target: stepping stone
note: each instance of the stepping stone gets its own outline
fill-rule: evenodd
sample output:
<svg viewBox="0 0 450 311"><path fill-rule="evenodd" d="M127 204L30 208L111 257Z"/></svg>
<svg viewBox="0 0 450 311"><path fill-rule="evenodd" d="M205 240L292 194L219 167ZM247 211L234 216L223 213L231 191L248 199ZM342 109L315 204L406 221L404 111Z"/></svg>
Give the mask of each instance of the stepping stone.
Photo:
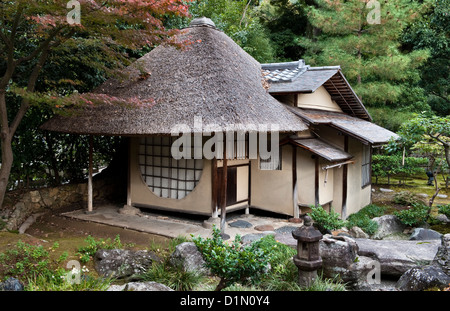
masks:
<svg viewBox="0 0 450 311"><path fill-rule="evenodd" d="M242 220L238 220L229 224L230 227L241 228L251 228L253 225L249 222Z"/></svg>
<svg viewBox="0 0 450 311"><path fill-rule="evenodd" d="M438 194L437 197L439 198L443 198L444 199L448 197L447 195L443 194Z"/></svg>
<svg viewBox="0 0 450 311"><path fill-rule="evenodd" d="M380 188L379 190L382 192L388 193L389 192L394 192L394 190L390 189Z"/></svg>
<svg viewBox="0 0 450 311"><path fill-rule="evenodd" d="M284 226L274 230L276 233L283 234L288 234L293 233L291 232L299 227L293 226Z"/></svg>
<svg viewBox="0 0 450 311"><path fill-rule="evenodd" d="M274 227L272 225L266 224L265 225L261 225L255 226L255 228L254 229L258 231L274 231Z"/></svg>

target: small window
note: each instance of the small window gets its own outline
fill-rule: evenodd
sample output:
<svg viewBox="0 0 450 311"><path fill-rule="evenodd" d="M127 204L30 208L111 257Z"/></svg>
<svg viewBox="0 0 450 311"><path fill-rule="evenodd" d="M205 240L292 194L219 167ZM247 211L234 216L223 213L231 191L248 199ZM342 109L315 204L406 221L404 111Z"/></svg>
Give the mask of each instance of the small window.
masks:
<svg viewBox="0 0 450 311"><path fill-rule="evenodd" d="M362 160L362 188L363 188L371 184L371 147L368 145L363 145Z"/></svg>

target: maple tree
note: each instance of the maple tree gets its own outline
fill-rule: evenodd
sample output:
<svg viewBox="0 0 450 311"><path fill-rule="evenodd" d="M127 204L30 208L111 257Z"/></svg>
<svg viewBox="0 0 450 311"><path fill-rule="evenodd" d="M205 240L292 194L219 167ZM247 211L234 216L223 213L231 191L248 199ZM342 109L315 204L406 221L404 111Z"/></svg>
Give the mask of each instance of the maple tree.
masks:
<svg viewBox="0 0 450 311"><path fill-rule="evenodd" d="M125 48L134 49L156 45L178 33L177 29L166 29L163 24L166 18L174 16L189 17L188 6L189 1L183 0L70 0L41 0L27 1L23 0L7 1L1 0L0 5L0 130L1 154L0 183L0 205L3 202L14 157L12 143L17 129L32 104L44 102L36 92L38 78L52 51L68 42L75 37L94 38L103 42L105 51L109 49L111 55L119 53L113 46L121 45ZM16 109L10 109L7 94L13 92L22 99ZM25 75L26 87L21 89L14 82L19 79L23 80ZM182 46L184 42L167 41L172 44Z"/></svg>

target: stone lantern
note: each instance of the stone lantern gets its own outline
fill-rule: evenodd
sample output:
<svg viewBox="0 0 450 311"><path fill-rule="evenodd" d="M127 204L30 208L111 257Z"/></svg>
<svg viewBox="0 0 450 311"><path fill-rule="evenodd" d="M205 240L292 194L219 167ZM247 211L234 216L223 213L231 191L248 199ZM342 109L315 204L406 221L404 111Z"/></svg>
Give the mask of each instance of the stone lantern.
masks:
<svg viewBox="0 0 450 311"><path fill-rule="evenodd" d="M299 268L299 275L298 282L301 287L309 287L313 281L317 278L317 271L322 265L322 259L319 252L319 243L322 238L322 234L312 226L312 219L308 216L304 216L304 225L300 227L292 232L293 237L297 240L297 255L293 257L294 263Z"/></svg>

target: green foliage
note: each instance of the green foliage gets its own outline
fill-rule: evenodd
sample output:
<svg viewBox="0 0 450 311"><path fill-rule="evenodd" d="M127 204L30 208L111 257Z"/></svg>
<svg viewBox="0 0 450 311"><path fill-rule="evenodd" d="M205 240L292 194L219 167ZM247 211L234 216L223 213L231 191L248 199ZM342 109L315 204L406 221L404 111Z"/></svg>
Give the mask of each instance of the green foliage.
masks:
<svg viewBox="0 0 450 311"><path fill-rule="evenodd" d="M372 220L372 218L381 216L385 213L386 209L375 204L371 204L366 206L356 213L349 215L347 219L347 227L352 228L353 226L357 226L363 230L366 233L370 235L374 234L378 228L378 224Z"/></svg>
<svg viewBox="0 0 450 311"><path fill-rule="evenodd" d="M421 69L421 84L428 96L428 103L435 112L442 116L450 115L449 95L450 75L448 70L442 70L442 68L448 68L450 56L450 39L449 35L450 25L448 16L450 12L450 0L435 0L426 12L420 16L418 20L413 24L403 33L402 38L403 47L409 50L428 49L432 55Z"/></svg>
<svg viewBox="0 0 450 311"><path fill-rule="evenodd" d="M406 206L410 206L423 203L417 195L409 191L400 191L394 195L393 202L397 204L405 205Z"/></svg>
<svg viewBox="0 0 450 311"><path fill-rule="evenodd" d="M264 251L258 247L258 244L254 243L247 245L242 245L240 236L238 234L234 241L230 244L223 241L220 234L220 230L214 226L211 238L193 237L192 239L202 254L208 268L217 276L221 279L219 284L216 290L220 290L232 284L246 282L249 280L252 282L257 282L267 267L268 259L265 255Z"/></svg>
<svg viewBox="0 0 450 311"><path fill-rule="evenodd" d="M347 219L347 227L350 228L356 226L360 228L366 233L370 235L374 234L378 228L378 224L367 216L367 215L355 213L356 214L351 214Z"/></svg>
<svg viewBox="0 0 450 311"><path fill-rule="evenodd" d="M58 268L58 265L62 262L67 259L68 254L64 253L56 260L51 260L49 251L51 252L55 250L59 247L59 243L54 243L54 245L47 250L41 245L37 246L20 241L19 240L14 247L9 249L5 252L0 254L0 278L14 277L25 283L30 279L39 277L40 278L49 280L56 279L56 282L61 282L61 278L64 273L63 269Z"/></svg>
<svg viewBox="0 0 450 311"><path fill-rule="evenodd" d="M28 284L25 288L26 291L106 291L110 287L112 279L108 278L100 278L92 277L88 275L81 275L80 282L69 282L65 280L65 276L61 274L59 282L54 276L51 280L40 275L36 277L28 280Z"/></svg>
<svg viewBox="0 0 450 311"><path fill-rule="evenodd" d="M96 240L93 236L88 236L85 240L88 246L83 246L78 248L77 256L79 256L81 263L87 263L95 254L99 249L119 249L125 246L132 246L132 244L123 245L118 234L112 242L110 238L105 240L100 238Z"/></svg>
<svg viewBox="0 0 450 311"><path fill-rule="evenodd" d="M400 175L404 177L410 176L418 173L425 172L425 168L428 164L428 158L410 157L404 157L404 165L402 165L402 155L372 155L372 175L375 177L389 177L395 175Z"/></svg>
<svg viewBox="0 0 450 311"><path fill-rule="evenodd" d="M450 218L450 204L446 204L448 205L438 205L438 212L441 214L443 214Z"/></svg>
<svg viewBox="0 0 450 311"><path fill-rule="evenodd" d="M429 212L429 207L426 206L422 204L413 204L411 208L399 211L394 212L394 215L397 216L402 223L408 226L414 227L415 226L425 222L428 218Z"/></svg>
<svg viewBox="0 0 450 311"><path fill-rule="evenodd" d="M333 211L328 212L324 210L321 206L316 206L318 207L311 206L312 212L307 214L312 218L314 223L323 234L329 230L330 231L341 228L346 226L346 221L341 219L339 214Z"/></svg>
<svg viewBox="0 0 450 311"><path fill-rule="evenodd" d="M420 80L420 66L426 61L429 56L428 50L422 49L406 52L400 49L400 37L402 32L420 13L426 9L426 4L404 0L383 2L380 7L381 11L380 23L369 23L367 18L371 13L371 8L366 7L366 2L358 0L340 1L317 0L312 4L308 4L307 10L309 21L313 29L313 34L301 40L301 45L307 50L305 58L308 64L321 66L334 65L340 65L344 73L355 91L365 104L371 107L381 107L388 106L393 108L409 106L410 109L429 109L425 102L426 98L418 84Z"/></svg>
<svg viewBox="0 0 450 311"><path fill-rule="evenodd" d="M175 266L171 264L168 259L161 262L154 262L151 267L143 274L139 278L145 281L152 281L160 283L165 285L174 290L179 291L188 291L192 290L206 278L198 273L191 271L185 271L182 266Z"/></svg>
<svg viewBox="0 0 450 311"><path fill-rule="evenodd" d="M222 0L194 0L190 5L190 12L193 18L205 16L211 18L217 27L222 30L248 53L260 62L269 62L273 60L273 47L266 28L261 24L255 13L256 4L246 0L238 0L234 1Z"/></svg>

